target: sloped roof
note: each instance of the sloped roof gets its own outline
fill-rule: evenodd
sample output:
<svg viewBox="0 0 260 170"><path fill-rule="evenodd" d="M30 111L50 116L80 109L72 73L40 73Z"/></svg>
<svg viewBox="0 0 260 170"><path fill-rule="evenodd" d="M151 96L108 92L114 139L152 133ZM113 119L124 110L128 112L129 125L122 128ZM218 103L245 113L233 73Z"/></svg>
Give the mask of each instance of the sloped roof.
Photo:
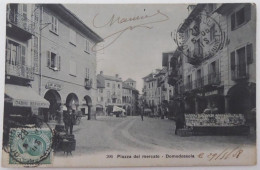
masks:
<svg viewBox="0 0 260 170"><path fill-rule="evenodd" d="M130 78L128 78L128 79L124 81L126 82L136 82L136 81Z"/></svg>
<svg viewBox="0 0 260 170"><path fill-rule="evenodd" d="M123 88L126 89L130 89L130 90L134 89L134 88L127 84L123 82L122 85Z"/></svg>
<svg viewBox="0 0 260 170"><path fill-rule="evenodd" d="M103 38L102 38L85 24L82 20L67 8L64 5L60 4L42 4L45 6L49 9L53 10L54 11L65 19L66 19L66 21L72 25L73 25L79 30L83 33L87 35L93 40L96 42L100 42L103 41Z"/></svg>

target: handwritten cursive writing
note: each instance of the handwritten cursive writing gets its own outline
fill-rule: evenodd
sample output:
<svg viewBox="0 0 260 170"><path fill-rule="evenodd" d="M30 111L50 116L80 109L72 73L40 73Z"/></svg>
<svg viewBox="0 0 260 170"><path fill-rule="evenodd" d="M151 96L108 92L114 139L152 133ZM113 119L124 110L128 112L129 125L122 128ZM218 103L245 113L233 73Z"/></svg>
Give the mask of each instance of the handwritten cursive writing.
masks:
<svg viewBox="0 0 260 170"><path fill-rule="evenodd" d="M155 14L150 15L138 16L127 18L116 17L113 13L112 17L105 24L98 26L96 24L96 19L99 14L96 15L93 19L93 26L96 28L102 28L107 26L110 27L114 25L115 23L120 24L126 23L129 22L135 22L141 20L145 20L149 18L152 19L156 16L163 17L159 19L154 19L154 20L141 23L135 25L131 25L112 33L108 35L103 38L104 41L108 41L110 38L110 42L98 49L94 49L98 46L97 45L96 43L92 48L92 51L96 52L104 49L108 47L114 43L114 42L120 38L120 36L128 30L132 31L133 30L137 28L141 28L150 29L154 28L150 25L152 24L164 22L170 19L169 18L166 14L163 13L159 10L157 10Z"/></svg>
<svg viewBox="0 0 260 170"><path fill-rule="evenodd" d="M214 152L206 153L202 152L196 156L199 158L204 158L208 160L208 161L219 160L226 160L231 158L235 158L235 159L239 158L242 153L243 153L243 149L239 146L232 149L233 148L227 148L223 150L220 152Z"/></svg>

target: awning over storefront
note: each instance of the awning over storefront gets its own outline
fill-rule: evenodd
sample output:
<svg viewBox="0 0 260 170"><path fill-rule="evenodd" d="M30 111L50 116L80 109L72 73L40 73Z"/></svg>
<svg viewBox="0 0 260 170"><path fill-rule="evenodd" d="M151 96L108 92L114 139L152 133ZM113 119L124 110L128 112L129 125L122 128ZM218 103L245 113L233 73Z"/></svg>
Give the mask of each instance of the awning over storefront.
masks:
<svg viewBox="0 0 260 170"><path fill-rule="evenodd" d="M6 84L5 87L5 102L13 103L12 104L13 106L22 107L36 107L45 108L49 108L49 102L35 92L34 92L32 88L23 86L13 85L9 84Z"/></svg>

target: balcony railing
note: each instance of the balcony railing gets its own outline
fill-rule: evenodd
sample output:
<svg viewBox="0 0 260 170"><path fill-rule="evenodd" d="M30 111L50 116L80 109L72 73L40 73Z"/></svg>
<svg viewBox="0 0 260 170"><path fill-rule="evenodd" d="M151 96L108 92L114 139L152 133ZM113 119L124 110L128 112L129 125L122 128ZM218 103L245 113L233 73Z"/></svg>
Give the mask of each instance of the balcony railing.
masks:
<svg viewBox="0 0 260 170"><path fill-rule="evenodd" d="M33 67L31 67L19 64L14 65L10 62L7 61L5 64L5 69L7 77L8 76L12 76L21 78L30 80L34 80L34 72Z"/></svg>
<svg viewBox="0 0 260 170"><path fill-rule="evenodd" d="M221 83L221 74L219 73L212 73L210 74L209 74L200 78L198 78L195 80L191 82L186 83L185 86L185 91L189 91L197 89L203 88L207 86L218 85Z"/></svg>
<svg viewBox="0 0 260 170"><path fill-rule="evenodd" d="M24 36L28 37L32 37L30 36L34 35L35 25L35 23L27 18L27 17L11 10L10 9L7 13L7 24L11 24L20 29L13 28L15 29L12 31L15 31L20 34L24 34ZM13 29L12 26L11 29Z"/></svg>
<svg viewBox="0 0 260 170"><path fill-rule="evenodd" d="M196 48L192 51L191 55L188 55L188 60L187 62L193 65L197 65L201 63L203 60L203 54L201 46L200 48Z"/></svg>
<svg viewBox="0 0 260 170"><path fill-rule="evenodd" d="M88 90L92 88L92 83L93 85L92 79L87 79L86 77L85 82L85 88Z"/></svg>
<svg viewBox="0 0 260 170"><path fill-rule="evenodd" d="M231 66L231 68L232 80L237 81L235 80L240 80L249 78L248 68L246 64L242 64L240 65L235 65Z"/></svg>

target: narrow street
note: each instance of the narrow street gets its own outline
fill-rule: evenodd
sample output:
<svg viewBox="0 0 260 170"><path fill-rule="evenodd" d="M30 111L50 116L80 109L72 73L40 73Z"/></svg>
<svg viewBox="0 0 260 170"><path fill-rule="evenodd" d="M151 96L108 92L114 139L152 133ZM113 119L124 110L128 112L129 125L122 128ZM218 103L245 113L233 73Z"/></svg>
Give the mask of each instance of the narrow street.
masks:
<svg viewBox="0 0 260 170"><path fill-rule="evenodd" d="M167 119L160 119L144 117L144 121L141 121L141 118L136 116L122 118L101 116L103 117L97 117L97 120L87 120L87 118L83 118L80 125L74 126L74 132L77 143L76 144L76 149L73 153L73 155L91 154L101 152L114 152L136 151L140 150L147 151L151 151L155 152L159 150L163 150L167 151L172 150L187 151L194 150L207 150L219 148L242 146L250 146L254 145L255 137L249 135L246 139L245 136L198 136L182 137L174 135L175 126L175 122ZM59 151L55 156L62 156L65 154Z"/></svg>

